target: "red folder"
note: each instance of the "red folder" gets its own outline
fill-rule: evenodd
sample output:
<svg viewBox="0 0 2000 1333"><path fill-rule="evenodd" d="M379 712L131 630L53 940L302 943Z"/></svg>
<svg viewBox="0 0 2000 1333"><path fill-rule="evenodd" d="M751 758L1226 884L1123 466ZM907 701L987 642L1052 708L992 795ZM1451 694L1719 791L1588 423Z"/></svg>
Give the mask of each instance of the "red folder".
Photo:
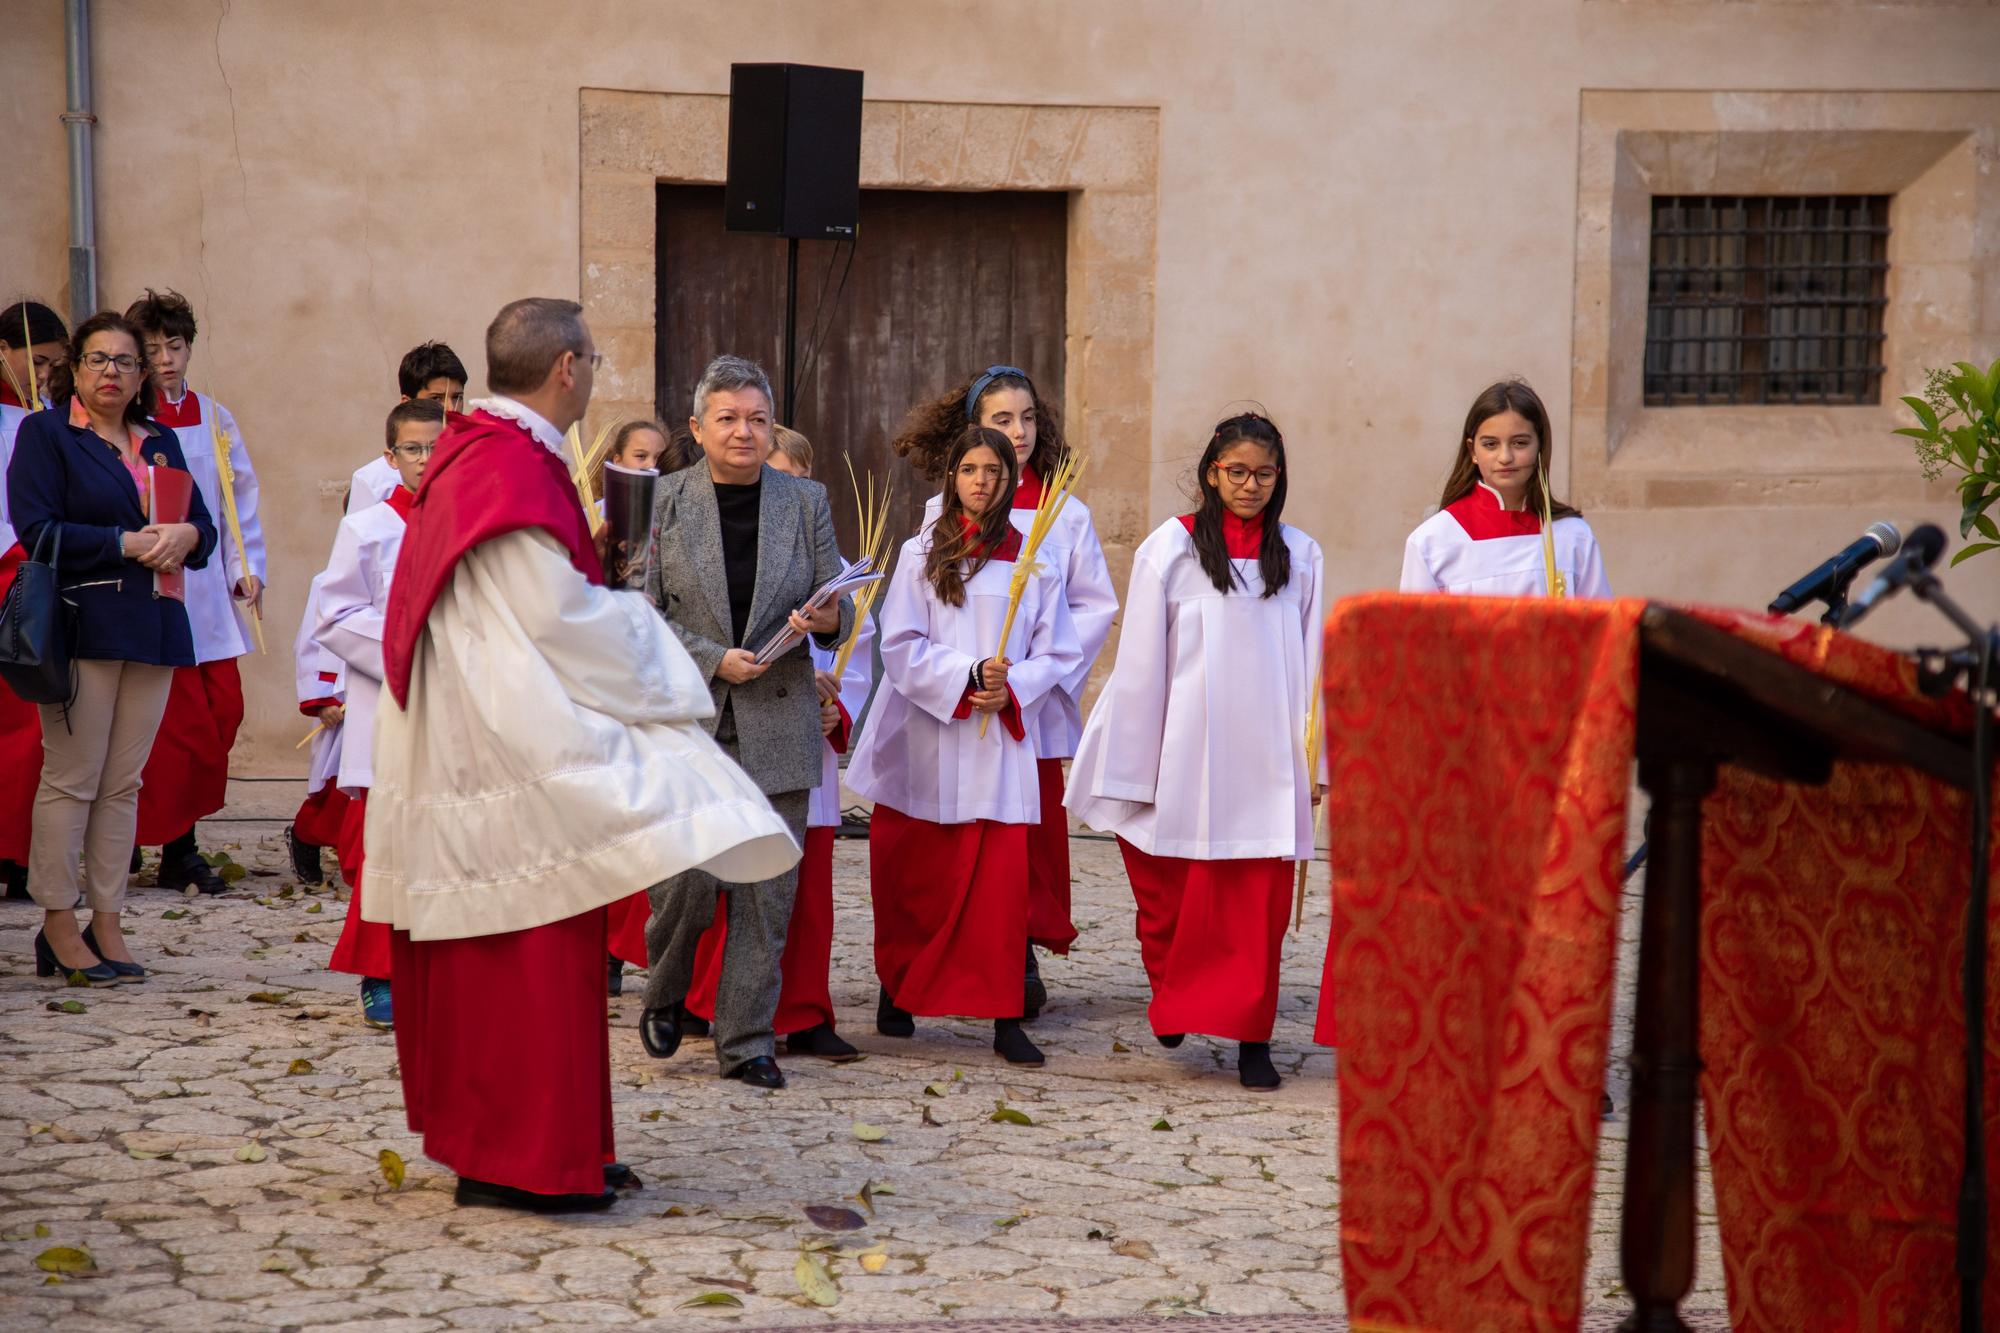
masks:
<svg viewBox="0 0 2000 1333"><path fill-rule="evenodd" d="M150 518L154 525L188 522L194 482L192 475L186 471L152 464L149 469ZM154 596L185 602L185 566L170 572L154 571Z"/></svg>

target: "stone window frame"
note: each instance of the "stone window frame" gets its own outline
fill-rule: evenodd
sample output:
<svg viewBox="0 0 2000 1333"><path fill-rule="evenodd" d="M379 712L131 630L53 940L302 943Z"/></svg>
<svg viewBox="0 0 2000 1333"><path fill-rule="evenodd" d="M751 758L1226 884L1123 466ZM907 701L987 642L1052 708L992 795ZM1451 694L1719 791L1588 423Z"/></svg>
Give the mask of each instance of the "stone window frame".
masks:
<svg viewBox="0 0 2000 1333"><path fill-rule="evenodd" d="M2000 339L2000 178L1990 169L2000 140L2000 93L1617 92L1586 90L1580 113L1569 488L1581 506L1621 509L1795 505L1929 506L1951 501L1950 483L1924 481L1906 441L1891 433L1907 413L1899 395L1922 391L1924 368L1993 352ZM1780 194L1890 194L1891 203L1882 401L1879 405L1643 406L1643 361L1650 253L1650 200L1654 194Z"/></svg>
<svg viewBox="0 0 2000 1333"><path fill-rule="evenodd" d="M1085 490L1108 554L1125 555L1145 536L1152 446L1152 395L1159 166L1158 107L865 101L862 111L861 188L1053 191L1068 195L1064 426L1070 441L1091 451L1093 484ZM651 416L656 411L656 190L660 184L723 184L726 176L727 95L584 88L580 93L580 296L604 360L585 433L614 416ZM939 367L942 381L964 369Z"/></svg>

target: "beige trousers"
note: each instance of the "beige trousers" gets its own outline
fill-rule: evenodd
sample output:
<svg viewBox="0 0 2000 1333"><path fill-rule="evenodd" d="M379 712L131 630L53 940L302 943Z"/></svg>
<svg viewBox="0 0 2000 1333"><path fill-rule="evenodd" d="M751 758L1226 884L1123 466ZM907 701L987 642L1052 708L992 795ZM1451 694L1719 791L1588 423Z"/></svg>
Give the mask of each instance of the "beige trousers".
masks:
<svg viewBox="0 0 2000 1333"><path fill-rule="evenodd" d="M85 902L93 912L119 913L126 897L142 773L167 706L173 668L111 660L78 660L78 691L65 716L61 706L40 706L44 759L33 812L29 883L33 899L46 910L70 910ZM78 858L85 863L79 880Z"/></svg>

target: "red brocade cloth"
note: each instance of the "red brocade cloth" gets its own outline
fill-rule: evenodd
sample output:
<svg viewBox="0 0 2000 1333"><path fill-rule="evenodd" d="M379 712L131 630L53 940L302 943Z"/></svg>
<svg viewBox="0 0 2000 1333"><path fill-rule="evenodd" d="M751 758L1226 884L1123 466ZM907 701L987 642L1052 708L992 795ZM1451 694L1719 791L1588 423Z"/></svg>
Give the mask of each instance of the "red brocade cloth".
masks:
<svg viewBox="0 0 2000 1333"><path fill-rule="evenodd" d="M1324 665L1334 908L1328 974L1339 1012L1343 1270L1353 1322L1407 1329L1573 1330L1578 1322L1609 1014L1627 798L1635 740L1641 603L1380 595L1341 602L1327 620ZM1701 1087L1733 1325L1741 1330L1955 1329L1954 1235L1964 1028L1959 992L1968 827L1965 795L1904 770L1842 763L1824 788L1780 784L1725 766L1705 807L1700 992ZM1924 722L1963 722L1963 703L1922 700L1908 662L1881 648L1802 622L1698 609L1691 614ZM2000 1163L2000 1021L1986 1033L1988 1170ZM2000 1322L2000 1282L1988 1280L1986 1319ZM1506 707L1473 706L1504 679ZM2000 1273L2000 1228L1993 1231L1988 1271Z"/></svg>
<svg viewBox="0 0 2000 1333"><path fill-rule="evenodd" d="M808 827L781 964L781 992L773 1024L775 1035L786 1036L836 1021L830 990L830 959L834 926L832 862L836 829L829 827ZM712 1021L727 935L726 902L729 889L723 889L718 898L715 920L699 942L686 1007L697 1016Z"/></svg>
<svg viewBox="0 0 2000 1333"><path fill-rule="evenodd" d="M42 740L37 706L23 702L12 690L0 684L0 859L25 865L29 858L33 805L42 763ZM4 598L25 555L18 544L0 554L0 603Z"/></svg>
<svg viewBox="0 0 2000 1333"><path fill-rule="evenodd" d="M226 802L229 758L245 709L240 676L235 658L174 668L167 707L143 772L138 807L136 844L159 847L191 831L198 820L220 811Z"/></svg>

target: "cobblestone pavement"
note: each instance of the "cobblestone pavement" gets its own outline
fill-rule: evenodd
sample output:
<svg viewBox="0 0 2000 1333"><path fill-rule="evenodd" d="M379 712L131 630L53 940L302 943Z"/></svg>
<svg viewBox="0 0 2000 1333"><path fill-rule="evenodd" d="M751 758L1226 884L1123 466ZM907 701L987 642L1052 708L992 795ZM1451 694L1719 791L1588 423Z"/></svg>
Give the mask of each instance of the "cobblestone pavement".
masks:
<svg viewBox="0 0 2000 1333"><path fill-rule="evenodd" d="M345 911L337 890L303 891L283 867L281 820L300 794L295 784L234 783L229 819L203 824L204 845L225 849L250 872L227 897L201 900L135 887L127 929L155 976L141 985L69 990L35 979L28 946L40 915L29 903L0 905L0 1328L237 1330L294 1327L398 1330L645 1324L652 1327L1193 1314L1264 1316L1249 1327L1340 1327L1334 1056L1308 1044L1326 930L1324 867L1316 869L1304 930L1289 940L1275 1051L1286 1085L1274 1095L1239 1088L1227 1048L1197 1037L1170 1053L1149 1039L1128 892L1112 845L1074 842L1080 939L1074 958L1045 964L1052 1004L1033 1032L1051 1058L1043 1071L1012 1071L993 1057L984 1024L922 1021L915 1041L892 1042L873 1033L865 845L838 844L835 1002L866 1059L843 1067L783 1058L792 1087L769 1094L716 1078L708 1043L694 1040L670 1063L647 1058L636 1039L638 976L609 1004L619 1154L645 1182L607 1215L547 1220L453 1206L450 1174L422 1158L403 1121L392 1037L362 1025L352 980L322 970ZM1595 1316L1617 1313L1616 1230L1623 1117L1605 1125L1586 1304ZM1723 1294L1708 1203L1694 1308L1715 1319ZM96 1273L51 1279L35 1261L58 1246L86 1250ZM805 1207L849 1208L858 1230L821 1230ZM821 1308L801 1294L801 1263L832 1277ZM384 1149L406 1162L407 1179L393 1190L380 1172ZM1032 1124L995 1122L996 1104L1022 1111Z"/></svg>

